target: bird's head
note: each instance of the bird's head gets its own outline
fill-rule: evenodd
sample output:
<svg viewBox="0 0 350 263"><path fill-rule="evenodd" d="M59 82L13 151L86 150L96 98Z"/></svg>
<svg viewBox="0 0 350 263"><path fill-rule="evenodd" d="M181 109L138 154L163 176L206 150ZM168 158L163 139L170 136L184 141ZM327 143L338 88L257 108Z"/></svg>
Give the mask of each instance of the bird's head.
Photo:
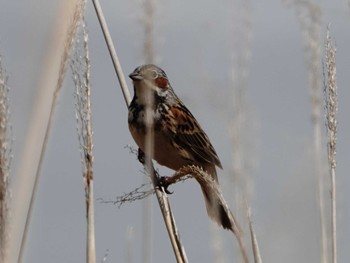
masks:
<svg viewBox="0 0 350 263"><path fill-rule="evenodd" d="M138 93L143 92L145 89L150 90L156 91L157 93L161 93L166 91L170 87L168 79L166 73L160 68L152 64L146 64L148 65L143 65L136 68L129 76L133 81L135 92Z"/></svg>

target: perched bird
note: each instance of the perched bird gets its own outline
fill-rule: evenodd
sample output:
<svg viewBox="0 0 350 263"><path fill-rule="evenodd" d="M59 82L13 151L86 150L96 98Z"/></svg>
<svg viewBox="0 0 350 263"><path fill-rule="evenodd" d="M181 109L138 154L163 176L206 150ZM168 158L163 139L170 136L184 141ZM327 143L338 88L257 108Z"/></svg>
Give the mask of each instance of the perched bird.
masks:
<svg viewBox="0 0 350 263"><path fill-rule="evenodd" d="M134 88L134 96L129 107L128 119L129 129L133 138L141 150L145 153L145 140L147 129L147 124L146 115L152 117L154 139L153 154L152 158L160 164L176 171L186 165L195 165L200 167L205 171L218 183L216 166L222 168L221 163L208 137L202 129L195 118L174 92L170 84L166 73L160 68L152 64L138 66L129 76L132 79ZM232 229L227 210L225 210L223 206L211 192L212 191L209 185L199 181L204 196L207 210L209 216L220 225L227 229ZM146 113L146 109L150 109L148 115Z"/></svg>

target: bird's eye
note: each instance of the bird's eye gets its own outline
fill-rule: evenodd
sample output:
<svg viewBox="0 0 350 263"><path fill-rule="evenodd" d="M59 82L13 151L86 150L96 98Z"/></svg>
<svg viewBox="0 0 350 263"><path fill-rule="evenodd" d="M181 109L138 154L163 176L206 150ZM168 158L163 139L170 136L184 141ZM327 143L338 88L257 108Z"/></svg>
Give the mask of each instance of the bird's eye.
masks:
<svg viewBox="0 0 350 263"><path fill-rule="evenodd" d="M153 70L150 72L150 77L151 79L155 79L159 76L158 75L157 71Z"/></svg>

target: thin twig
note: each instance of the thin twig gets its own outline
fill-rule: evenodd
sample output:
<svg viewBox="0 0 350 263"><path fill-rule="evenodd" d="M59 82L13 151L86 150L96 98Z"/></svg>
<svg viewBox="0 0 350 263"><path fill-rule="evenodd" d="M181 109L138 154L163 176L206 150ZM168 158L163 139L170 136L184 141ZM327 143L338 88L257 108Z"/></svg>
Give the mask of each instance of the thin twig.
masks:
<svg viewBox="0 0 350 263"><path fill-rule="evenodd" d="M150 189L151 185L151 183L143 183L142 185L136 188L130 192L126 193L121 196L117 196L115 200L107 200L100 198L96 199L101 202L104 203L111 203L118 206L119 209L124 203L129 202L133 202L138 200L142 200L147 197L155 193L154 188ZM146 190L142 189L146 187Z"/></svg>

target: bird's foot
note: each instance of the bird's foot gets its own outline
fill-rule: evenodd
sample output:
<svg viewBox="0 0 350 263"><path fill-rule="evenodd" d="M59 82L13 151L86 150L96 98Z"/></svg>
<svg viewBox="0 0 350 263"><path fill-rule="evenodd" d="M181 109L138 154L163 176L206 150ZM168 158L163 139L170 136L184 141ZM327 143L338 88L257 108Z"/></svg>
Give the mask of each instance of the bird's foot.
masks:
<svg viewBox="0 0 350 263"><path fill-rule="evenodd" d="M169 192L168 187L170 184L167 177L166 176L162 176L158 178L158 187L163 188L165 193L169 194L173 194L174 193L170 191Z"/></svg>

